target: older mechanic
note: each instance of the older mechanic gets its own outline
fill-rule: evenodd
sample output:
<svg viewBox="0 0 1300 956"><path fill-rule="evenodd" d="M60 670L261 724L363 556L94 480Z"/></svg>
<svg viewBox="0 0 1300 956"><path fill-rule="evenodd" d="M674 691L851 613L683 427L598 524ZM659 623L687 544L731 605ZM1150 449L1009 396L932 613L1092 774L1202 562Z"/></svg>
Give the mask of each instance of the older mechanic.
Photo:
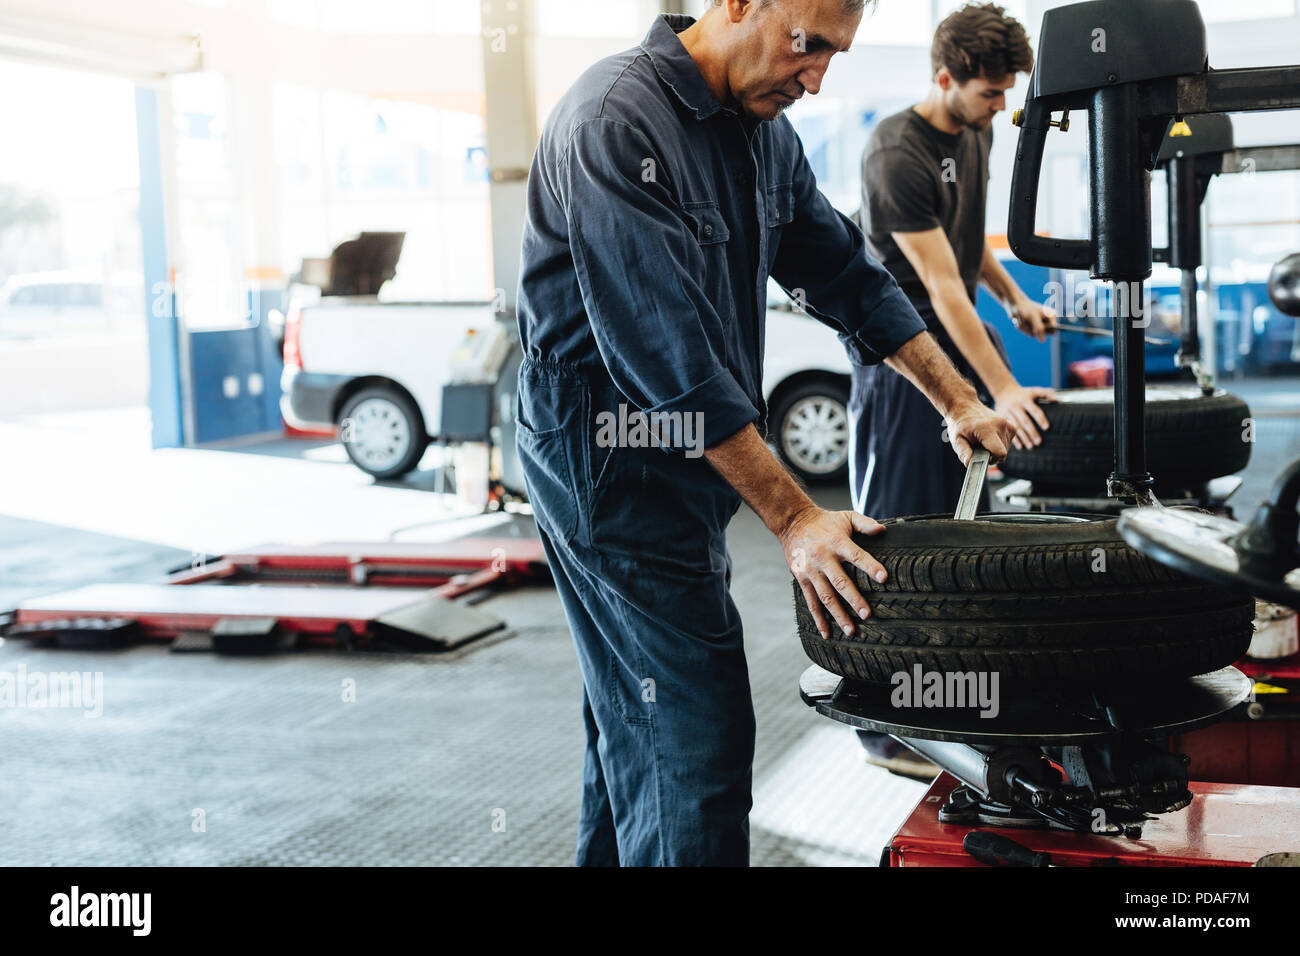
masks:
<svg viewBox="0 0 1300 956"><path fill-rule="evenodd" d="M849 634L870 609L843 569L846 561L883 581L884 569L850 537L881 530L868 516L819 509L783 469L761 437L765 285L769 274L834 329L857 364L887 362L917 384L952 423L954 451L965 458L975 442L1003 456L1012 427L984 404L938 348L893 278L867 255L861 231L820 194L797 136L782 111L805 93L817 93L832 54L849 48L862 17L863 0L721 0L698 19L667 14L656 19L640 46L595 63L560 101L547 121L530 173L518 311L524 359L519 375L518 446L530 498L580 661L587 736L577 862L592 865L746 864L755 724L739 616L728 592L730 565L724 531L743 498L777 537L825 635L829 620ZM653 444L611 441L596 419L629 412L702 421L704 456L688 456L672 433Z"/></svg>

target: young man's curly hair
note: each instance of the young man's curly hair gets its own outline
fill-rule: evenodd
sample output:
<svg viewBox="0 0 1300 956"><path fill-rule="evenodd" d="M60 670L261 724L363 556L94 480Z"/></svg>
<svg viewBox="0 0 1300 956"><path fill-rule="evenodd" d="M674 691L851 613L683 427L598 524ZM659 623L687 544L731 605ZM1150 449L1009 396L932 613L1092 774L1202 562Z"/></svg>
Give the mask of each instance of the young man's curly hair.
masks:
<svg viewBox="0 0 1300 956"><path fill-rule="evenodd" d="M969 3L950 14L939 24L934 36L931 51L932 75L946 66L959 85L977 77L995 80L1017 73L1031 71L1033 64L1033 53L1024 27L1015 19L1007 15L1004 8L994 3Z"/></svg>

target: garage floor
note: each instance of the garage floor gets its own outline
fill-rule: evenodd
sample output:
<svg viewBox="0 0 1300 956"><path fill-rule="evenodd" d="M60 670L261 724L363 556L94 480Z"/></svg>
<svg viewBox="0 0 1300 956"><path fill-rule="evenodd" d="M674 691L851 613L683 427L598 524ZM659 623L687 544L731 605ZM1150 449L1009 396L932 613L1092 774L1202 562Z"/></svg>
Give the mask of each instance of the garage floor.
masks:
<svg viewBox="0 0 1300 956"><path fill-rule="evenodd" d="M110 653L38 651L13 640L0 647L0 672L102 672L102 711L0 708L4 771L0 776L0 864L338 864L565 865L572 859L582 746L579 673L555 593L539 587L497 596L483 606L512 623L510 634L443 656L349 655L318 651L260 660L172 654L155 646ZM147 581L189 560L195 550L213 553L267 540L430 539L462 532L500 534L507 530L438 504L429 474L378 489L325 444L269 438L235 448L148 452L146 422L130 412L0 421L0 442L10 451L0 488L0 611L28 597L94 581ZM758 725L751 860L758 865L875 864L880 849L925 787L864 765L852 733L814 715L797 698L797 677L807 662L792 632L789 579L777 544L753 515L742 509L728 533L735 566L733 593L744 619ZM1236 510L1247 515L1285 461L1300 454L1300 382L1275 380L1236 386L1258 415L1256 450ZM825 507L848 507L845 491L818 492Z"/></svg>

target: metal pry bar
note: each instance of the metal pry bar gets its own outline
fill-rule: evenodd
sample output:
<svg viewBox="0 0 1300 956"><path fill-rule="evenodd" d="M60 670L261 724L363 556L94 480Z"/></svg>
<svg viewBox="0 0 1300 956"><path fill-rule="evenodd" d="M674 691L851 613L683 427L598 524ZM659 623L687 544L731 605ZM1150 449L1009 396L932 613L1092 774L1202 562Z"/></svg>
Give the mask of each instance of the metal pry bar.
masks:
<svg viewBox="0 0 1300 956"><path fill-rule="evenodd" d="M972 520L975 516L991 458L990 452L986 449L978 448L973 451L967 466L967 471L954 518L956 520Z"/></svg>

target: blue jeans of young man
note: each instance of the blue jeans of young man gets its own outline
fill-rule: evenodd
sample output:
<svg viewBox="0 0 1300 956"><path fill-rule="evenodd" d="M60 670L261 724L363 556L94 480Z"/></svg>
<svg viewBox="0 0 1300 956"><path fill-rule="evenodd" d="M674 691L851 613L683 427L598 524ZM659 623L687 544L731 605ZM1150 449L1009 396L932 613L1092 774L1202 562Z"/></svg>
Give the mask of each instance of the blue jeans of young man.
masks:
<svg viewBox="0 0 1300 956"><path fill-rule="evenodd" d="M593 411L618 400L612 385L563 364L526 361L521 370L517 447L542 541L573 638L583 677L583 713L587 733L577 855L579 865L746 865L755 726L739 614L729 595L730 567L724 532L741 501L704 460L655 448L599 447L593 439Z"/></svg>

